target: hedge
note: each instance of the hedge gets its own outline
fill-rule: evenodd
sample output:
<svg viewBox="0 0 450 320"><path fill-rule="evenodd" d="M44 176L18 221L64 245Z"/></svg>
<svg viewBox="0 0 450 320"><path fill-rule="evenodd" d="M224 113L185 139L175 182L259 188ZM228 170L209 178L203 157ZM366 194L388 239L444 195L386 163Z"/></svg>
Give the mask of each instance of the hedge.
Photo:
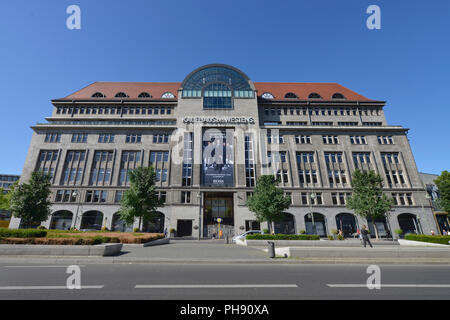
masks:
<svg viewBox="0 0 450 320"><path fill-rule="evenodd" d="M450 236L443 236L433 235L435 236L427 235L426 235L406 234L408 235L405 235L405 240L407 240L425 242L440 244L449 245L450 237Z"/></svg>
<svg viewBox="0 0 450 320"><path fill-rule="evenodd" d="M10 237L15 238L43 238L47 236L47 231L45 230L29 229L12 229L0 228L0 238L6 238Z"/></svg>
<svg viewBox="0 0 450 320"><path fill-rule="evenodd" d="M247 235L246 238L248 240L320 240L320 236L318 235L308 235L304 234L298 235L276 234L277 235L261 234L254 234L252 235Z"/></svg>

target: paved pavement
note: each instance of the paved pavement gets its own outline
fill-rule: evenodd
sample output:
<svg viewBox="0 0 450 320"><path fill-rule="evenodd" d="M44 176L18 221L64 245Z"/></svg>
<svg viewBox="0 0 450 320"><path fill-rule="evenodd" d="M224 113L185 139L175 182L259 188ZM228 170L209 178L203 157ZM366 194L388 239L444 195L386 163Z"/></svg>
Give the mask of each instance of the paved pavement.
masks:
<svg viewBox="0 0 450 320"><path fill-rule="evenodd" d="M19 260L0 264L0 299L93 299L186 299L227 300L256 299L260 300L271 299L344 299L450 299L450 266L381 265L381 289L368 289L366 285L369 276L366 265L329 265L219 264L215 265L207 264L90 264L80 265L82 290L70 290L66 288L68 265L52 264L36 264Z"/></svg>
<svg viewBox="0 0 450 320"><path fill-rule="evenodd" d="M127 259L132 258L146 258L158 260L160 259L175 260L244 260L249 262L264 259L268 259L267 254L258 248L248 247L232 244L226 244L221 241L214 242L212 241L185 241L175 240L165 245L150 247L145 247L133 245L123 245L121 258Z"/></svg>

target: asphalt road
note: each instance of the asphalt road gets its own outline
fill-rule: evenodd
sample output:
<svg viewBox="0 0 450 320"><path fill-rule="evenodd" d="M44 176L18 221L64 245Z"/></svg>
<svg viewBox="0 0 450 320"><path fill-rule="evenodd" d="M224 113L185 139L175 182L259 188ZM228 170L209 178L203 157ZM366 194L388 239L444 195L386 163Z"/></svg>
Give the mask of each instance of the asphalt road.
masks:
<svg viewBox="0 0 450 320"><path fill-rule="evenodd" d="M67 278L71 275L66 273L68 265L26 263L21 260L0 263L0 299L90 299L188 299L225 300L272 299L276 300L307 299L450 299L450 266L426 265L380 265L382 289L367 289L366 283L369 276L366 265L281 265L269 264L265 265L237 264L94 264L80 265L82 289L66 289Z"/></svg>

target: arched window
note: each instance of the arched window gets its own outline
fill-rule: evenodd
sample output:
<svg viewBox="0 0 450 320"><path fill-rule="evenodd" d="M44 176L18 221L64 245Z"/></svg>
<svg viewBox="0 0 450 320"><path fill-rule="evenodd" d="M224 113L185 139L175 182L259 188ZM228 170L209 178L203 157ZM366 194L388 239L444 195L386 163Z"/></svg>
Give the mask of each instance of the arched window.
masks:
<svg viewBox="0 0 450 320"><path fill-rule="evenodd" d="M411 233L412 234L420 234L420 231L418 223L417 218L414 214L406 213L405 213L398 215L398 217L397 217L400 228L403 232L403 234Z"/></svg>
<svg viewBox="0 0 450 320"><path fill-rule="evenodd" d="M146 92L143 92L139 94L138 98L151 98L151 95L150 94Z"/></svg>
<svg viewBox="0 0 450 320"><path fill-rule="evenodd" d="M164 233L164 226L165 218L164 214L160 212L156 212L155 214L150 221L145 221L144 224L143 229L145 232L154 233Z"/></svg>
<svg viewBox="0 0 450 320"><path fill-rule="evenodd" d="M263 93L261 97L264 99L274 99L274 97L271 93L267 92Z"/></svg>
<svg viewBox="0 0 450 320"><path fill-rule="evenodd" d="M275 229L275 233L280 234L295 234L295 219L293 215L289 213L283 213L283 218L279 221L274 223Z"/></svg>
<svg viewBox="0 0 450 320"><path fill-rule="evenodd" d="M296 99L298 98L297 95L291 92L287 93L284 97L286 99Z"/></svg>
<svg viewBox="0 0 450 320"><path fill-rule="evenodd" d="M321 99L322 97L317 93L311 93L308 97L308 99Z"/></svg>
<svg viewBox="0 0 450 320"><path fill-rule="evenodd" d="M305 230L307 234L316 234L322 237L326 237L327 235L326 222L325 217L323 214L319 213L309 213L305 215L305 222L306 230Z"/></svg>
<svg viewBox="0 0 450 320"><path fill-rule="evenodd" d="M233 108L232 99L232 92L230 88L226 85L221 83L213 83L204 88L203 95L204 96L203 107L205 109L229 109Z"/></svg>
<svg viewBox="0 0 450 320"><path fill-rule="evenodd" d="M211 84L222 84L228 87L233 93L233 98L254 98L254 93L255 89L254 85L248 77L241 71L233 67L225 65L213 64L215 65L207 65L197 69L192 72L186 77L181 86L182 88L182 97L193 98L201 98L205 88Z"/></svg>
<svg viewBox="0 0 450 320"><path fill-rule="evenodd" d="M80 229L93 230L101 230L103 222L103 213L99 211L88 211L82 215L81 225Z"/></svg>
<svg viewBox="0 0 450 320"><path fill-rule="evenodd" d="M99 92L97 92L93 94L92 97L93 98L103 98L105 97L103 93Z"/></svg>
<svg viewBox="0 0 450 320"><path fill-rule="evenodd" d="M115 213L113 216L112 231L131 232L133 231L133 225L127 225L125 221L121 220L121 217L119 213Z"/></svg>
<svg viewBox="0 0 450 320"><path fill-rule="evenodd" d="M163 99L172 99L176 97L170 92L165 92L162 96Z"/></svg>
<svg viewBox="0 0 450 320"><path fill-rule="evenodd" d="M72 212L65 210L61 210L63 211L58 211L52 214L50 226L50 229L64 230L68 230L71 226L72 224L72 220L73 216Z"/></svg>
<svg viewBox="0 0 450 320"><path fill-rule="evenodd" d="M334 95L333 93L332 99L345 99L345 96L343 94L339 93L335 93Z"/></svg>
<svg viewBox="0 0 450 320"><path fill-rule="evenodd" d="M341 213L337 215L336 216L336 223L338 230L342 230L344 237L353 236L357 231L358 227L357 223L356 216L350 213Z"/></svg>
<svg viewBox="0 0 450 320"><path fill-rule="evenodd" d="M115 97L116 98L127 98L128 96L127 94L123 92L120 92L116 94Z"/></svg>

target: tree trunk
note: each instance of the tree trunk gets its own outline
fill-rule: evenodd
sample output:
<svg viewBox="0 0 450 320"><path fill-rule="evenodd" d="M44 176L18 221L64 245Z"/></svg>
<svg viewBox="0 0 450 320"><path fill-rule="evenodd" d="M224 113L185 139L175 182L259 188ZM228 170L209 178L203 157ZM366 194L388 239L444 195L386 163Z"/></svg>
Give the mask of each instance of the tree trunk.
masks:
<svg viewBox="0 0 450 320"><path fill-rule="evenodd" d="M142 218L143 217L139 217L139 222L138 229L139 227L139 232L141 232L142 228L141 230Z"/></svg>
<svg viewBox="0 0 450 320"><path fill-rule="evenodd" d="M379 240L379 237L377 225L376 226L375 220L376 219L372 218L372 222L374 227L376 239Z"/></svg>
<svg viewBox="0 0 450 320"><path fill-rule="evenodd" d="M275 226L273 220L272 222L272 226L273 234L275 234Z"/></svg>

